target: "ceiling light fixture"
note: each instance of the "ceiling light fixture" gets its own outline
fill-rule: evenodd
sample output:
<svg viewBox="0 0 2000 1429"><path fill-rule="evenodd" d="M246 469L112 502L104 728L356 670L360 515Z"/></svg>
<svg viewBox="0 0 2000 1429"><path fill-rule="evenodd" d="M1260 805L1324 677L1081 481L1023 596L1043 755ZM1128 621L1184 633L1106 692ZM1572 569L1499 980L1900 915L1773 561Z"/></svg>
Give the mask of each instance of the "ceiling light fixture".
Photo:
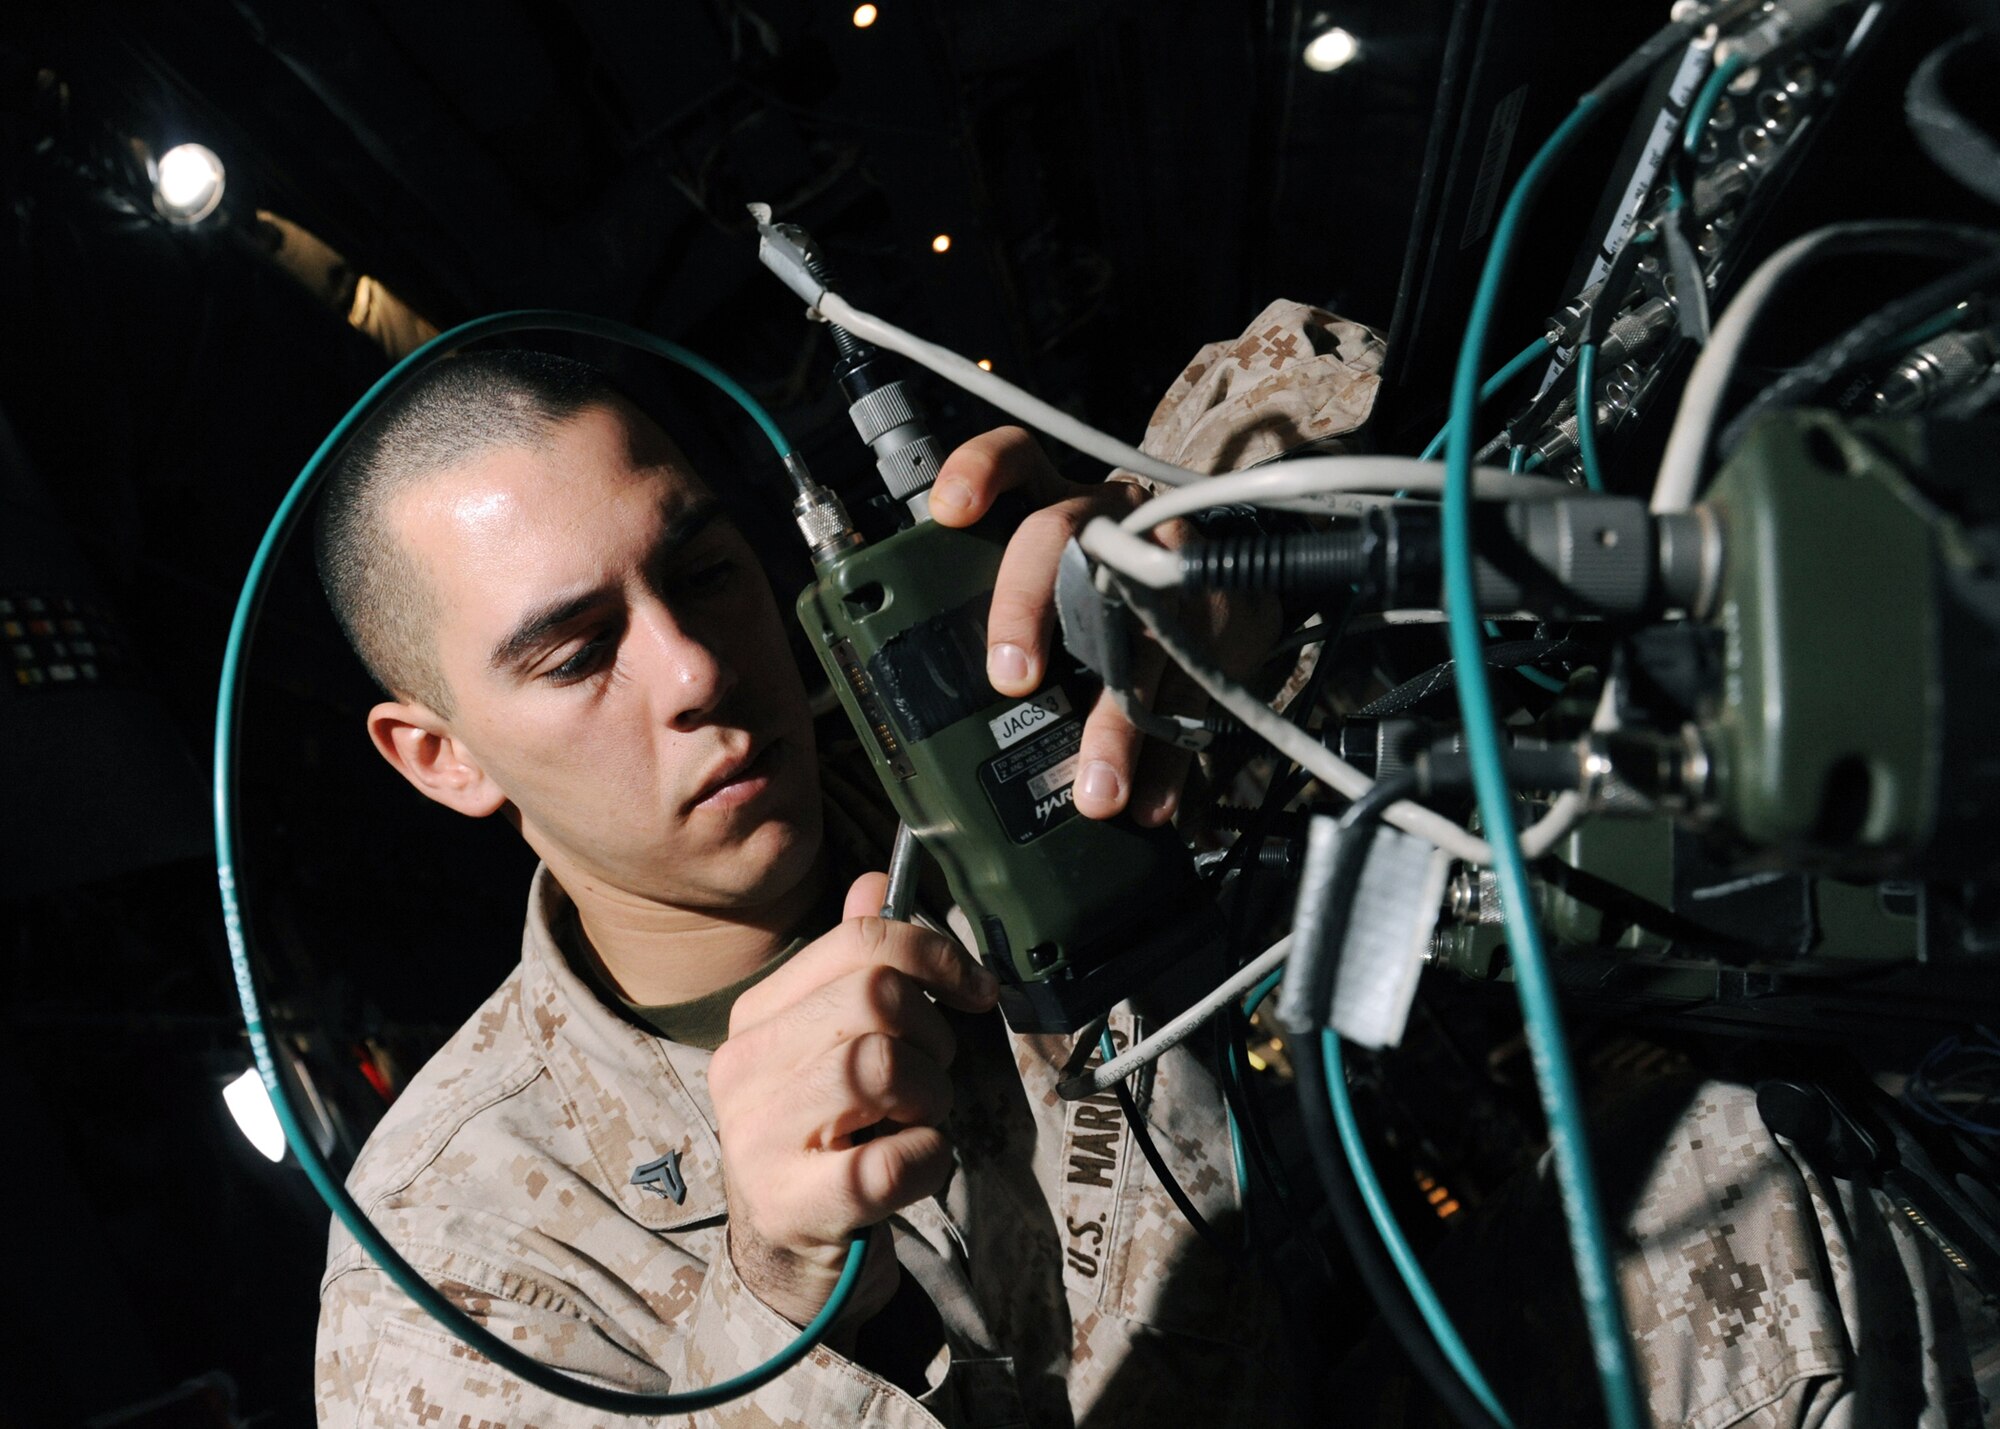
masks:
<svg viewBox="0 0 2000 1429"><path fill-rule="evenodd" d="M211 215L220 204L225 184L225 168L214 151L197 143L182 143L166 151L153 168L155 210L172 222L185 225L197 223Z"/></svg>
<svg viewBox="0 0 2000 1429"><path fill-rule="evenodd" d="M987 358L982 358L977 361L977 365L981 370L989 372L993 371L993 364L991 360Z"/></svg>
<svg viewBox="0 0 2000 1429"><path fill-rule="evenodd" d="M1305 65L1316 72L1326 73L1340 69L1357 58L1360 46L1356 37L1346 29L1337 26L1328 29L1314 37L1305 48L1303 56Z"/></svg>
<svg viewBox="0 0 2000 1429"><path fill-rule="evenodd" d="M879 15L879 11L877 5L870 3L865 3L858 6L853 13L852 20L855 27L863 29L873 26Z"/></svg>
<svg viewBox="0 0 2000 1429"><path fill-rule="evenodd" d="M934 253L943 254L950 250L952 239L948 233L940 233L931 240L931 247Z"/></svg>

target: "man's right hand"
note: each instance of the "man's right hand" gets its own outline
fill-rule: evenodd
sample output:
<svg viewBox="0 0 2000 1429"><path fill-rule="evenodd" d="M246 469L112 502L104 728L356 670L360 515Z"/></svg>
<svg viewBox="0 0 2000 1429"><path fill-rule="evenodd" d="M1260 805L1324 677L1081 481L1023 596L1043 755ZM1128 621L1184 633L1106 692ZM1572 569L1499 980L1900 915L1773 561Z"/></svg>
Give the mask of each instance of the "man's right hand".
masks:
<svg viewBox="0 0 2000 1429"><path fill-rule="evenodd" d="M931 998L962 1011L986 1011L997 1002L998 981L948 937L879 917L887 879L874 873L857 880L846 897L843 922L736 1000L726 1040L714 1053L708 1076L722 1147L729 1205L729 1245L739 1276L758 1298L800 1326L820 1311L841 1273L851 1236L943 1187L951 1171L951 1148L940 1126L950 1109L954 1036ZM878 1312L894 1291L898 1274L886 1235L877 1235L850 1313L856 1324Z"/></svg>

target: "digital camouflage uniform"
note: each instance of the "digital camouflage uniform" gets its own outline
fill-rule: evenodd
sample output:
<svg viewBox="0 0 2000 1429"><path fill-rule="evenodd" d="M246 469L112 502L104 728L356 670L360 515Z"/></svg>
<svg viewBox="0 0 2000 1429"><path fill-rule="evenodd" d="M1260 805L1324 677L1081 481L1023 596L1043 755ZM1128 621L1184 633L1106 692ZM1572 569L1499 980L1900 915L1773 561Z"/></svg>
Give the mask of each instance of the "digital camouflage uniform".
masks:
<svg viewBox="0 0 2000 1429"><path fill-rule="evenodd" d="M726 1199L703 1051L665 1041L614 1013L569 966L552 935L568 900L545 869L534 880L520 967L409 1085L371 1139L349 1184L369 1217L428 1280L528 1354L599 1383L652 1392L715 1383L763 1363L798 1333L743 1286L725 1248ZM940 1311L948 1341L918 1399L825 1347L755 1395L697 1418L703 1425L880 1425L1159 1424L1198 1404L1207 1423L1286 1423L1272 1377L1256 1352L1272 1333L1246 1269L1199 1244L1135 1150L1113 1097L1063 1104L1053 1090L1070 1038L1013 1036L991 1015L956 1017L955 1106L947 1126L959 1164L943 1196L914 1205L891 1221L899 1262ZM564 1426L619 1422L528 1387L459 1345L396 1290L336 1224L323 1291L316 1373L321 1422L330 1426ZM1197 1057L1182 1049L1161 1061L1146 1111L1153 1137L1204 1214L1229 1224L1238 1198L1219 1094ZM666 1157L679 1175L635 1185L634 1174ZM1123 1013L1112 1024L1121 1043L1133 1029Z"/></svg>
<svg viewBox="0 0 2000 1429"><path fill-rule="evenodd" d="M1959 1429L1983 1422L1947 1268L1932 1244L1879 1195L1814 1167L1764 1125L1751 1089L1712 1081L1692 1089L1627 1220L1632 1250L1620 1265L1624 1303L1658 1422L1707 1429L1738 1425L1774 1429Z"/></svg>
<svg viewBox="0 0 2000 1429"><path fill-rule="evenodd" d="M1966 1429L1988 1422L1971 1371L1951 1273L1929 1242L1873 1192L1825 1174L1765 1127L1750 1087L1669 1072L1592 1116L1591 1144L1609 1210L1622 1225L1618 1261L1621 1296L1654 1426L1691 1429ZM1598 1395L1558 1200L1546 1158L1534 1174L1518 1178L1441 1245L1430 1266L1438 1289L1495 1391L1519 1425L1599 1424ZM1370 1429L1443 1429L1452 1422L1432 1399L1412 1391L1392 1350L1372 1345L1341 1376L1336 1391Z"/></svg>

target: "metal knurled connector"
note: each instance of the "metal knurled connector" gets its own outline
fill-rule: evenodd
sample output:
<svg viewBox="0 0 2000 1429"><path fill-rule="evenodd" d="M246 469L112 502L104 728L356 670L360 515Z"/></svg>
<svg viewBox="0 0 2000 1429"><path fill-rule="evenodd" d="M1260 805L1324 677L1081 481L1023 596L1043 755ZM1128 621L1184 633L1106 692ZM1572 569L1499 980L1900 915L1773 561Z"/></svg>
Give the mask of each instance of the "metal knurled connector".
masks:
<svg viewBox="0 0 2000 1429"><path fill-rule="evenodd" d="M849 414L862 440L872 445L877 439L894 428L917 420L917 415L900 382L893 382L867 392L850 407Z"/></svg>
<svg viewBox="0 0 2000 1429"><path fill-rule="evenodd" d="M792 513L800 531L808 545L816 564L841 551L861 544L860 534L855 530L838 497L825 488L814 485L796 497L792 506Z"/></svg>
<svg viewBox="0 0 2000 1429"><path fill-rule="evenodd" d="M941 467L944 454L934 438L926 435L885 455L878 462L878 469L891 496L900 499L912 498L928 490L934 483Z"/></svg>
<svg viewBox="0 0 2000 1429"><path fill-rule="evenodd" d="M1469 870L1458 872L1448 889L1448 912L1462 924L1499 925L1504 923L1504 912L1496 874L1491 869Z"/></svg>

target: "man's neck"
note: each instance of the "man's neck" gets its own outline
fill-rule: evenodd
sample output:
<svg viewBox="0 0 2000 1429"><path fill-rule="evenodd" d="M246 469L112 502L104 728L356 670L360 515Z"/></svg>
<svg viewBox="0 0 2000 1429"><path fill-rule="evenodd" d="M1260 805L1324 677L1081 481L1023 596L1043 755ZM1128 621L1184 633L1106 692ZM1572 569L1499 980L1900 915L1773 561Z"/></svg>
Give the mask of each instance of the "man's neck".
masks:
<svg viewBox="0 0 2000 1429"><path fill-rule="evenodd" d="M557 875L575 905L583 935L617 991L637 1007L666 1006L691 1001L735 984L763 967L791 941L820 897L826 877L824 853L797 886L769 903L746 909L716 910L682 908L640 897L584 877Z"/></svg>

